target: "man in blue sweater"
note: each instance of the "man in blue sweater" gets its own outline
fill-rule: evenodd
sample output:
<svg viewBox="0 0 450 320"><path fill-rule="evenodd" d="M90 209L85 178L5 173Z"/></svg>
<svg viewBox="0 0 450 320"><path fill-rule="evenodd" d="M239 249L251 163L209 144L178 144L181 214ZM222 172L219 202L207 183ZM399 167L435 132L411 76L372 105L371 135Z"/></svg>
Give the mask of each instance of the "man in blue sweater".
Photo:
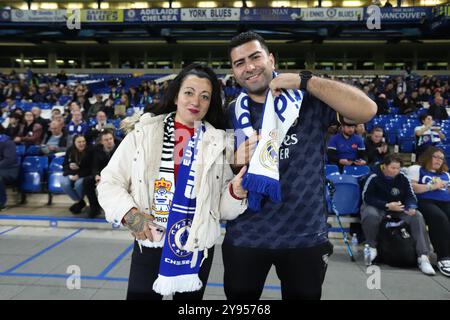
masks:
<svg viewBox="0 0 450 320"><path fill-rule="evenodd" d="M399 218L410 226L412 236L416 242L416 252L418 257L418 266L423 273L434 276L435 272L429 261L430 246L427 238L427 234L425 222L421 213L417 209L417 199L414 193L410 181L400 170L402 163L401 158L395 154L389 154L384 159L383 164L377 166L374 173L370 175L365 184L363 191L363 205L361 209L361 221L363 230L366 237L366 243L370 245L371 261L373 261L377 255L377 238L380 225L384 217L388 215Z"/></svg>
<svg viewBox="0 0 450 320"><path fill-rule="evenodd" d="M7 199L6 192L6 184L11 183L17 180L19 172L19 165L17 159L15 143L11 139L10 137L2 133L0 135L0 210L4 210Z"/></svg>

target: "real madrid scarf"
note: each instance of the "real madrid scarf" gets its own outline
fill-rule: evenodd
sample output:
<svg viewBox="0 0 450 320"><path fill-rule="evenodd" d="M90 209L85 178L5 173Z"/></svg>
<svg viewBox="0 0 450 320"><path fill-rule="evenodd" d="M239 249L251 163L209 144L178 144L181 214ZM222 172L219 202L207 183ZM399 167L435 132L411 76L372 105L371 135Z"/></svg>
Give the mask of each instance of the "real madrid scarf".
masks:
<svg viewBox="0 0 450 320"><path fill-rule="evenodd" d="M243 186L248 192L248 206L253 211L260 211L263 197L268 197L274 202L281 202L281 188L279 182L279 148L288 130L298 117L303 98L303 93L299 90L287 90L283 89L281 95L274 98L270 90L268 91L264 105L263 118L260 130L260 138L255 151L250 161L248 169L243 179ZM249 104L249 98L246 92L242 92L238 97L235 105L233 121L238 146L247 139L254 133L250 115Z"/></svg>
<svg viewBox="0 0 450 320"><path fill-rule="evenodd" d="M199 269L202 261L202 252L194 253L183 250L188 238L196 207L196 197L194 187L195 170L198 150L198 144L202 137L205 127L202 123L196 130L185 148L178 172L175 192L164 192L171 189L168 184L173 181L173 148L171 154L163 149L160 170L160 180L155 182L155 207L160 209L169 208L167 226L160 264L159 275L153 285L153 291L163 295L167 295L177 292L189 292L198 290L202 287L202 283L198 276ZM173 143L174 127L174 114L165 119L164 131L166 147ZM169 204L166 208L164 203Z"/></svg>

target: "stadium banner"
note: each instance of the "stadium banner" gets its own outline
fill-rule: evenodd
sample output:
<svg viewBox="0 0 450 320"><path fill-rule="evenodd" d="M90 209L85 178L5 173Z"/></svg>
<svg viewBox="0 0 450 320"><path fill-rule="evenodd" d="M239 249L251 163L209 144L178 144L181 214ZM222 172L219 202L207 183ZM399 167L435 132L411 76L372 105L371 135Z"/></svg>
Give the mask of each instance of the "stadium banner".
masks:
<svg viewBox="0 0 450 320"><path fill-rule="evenodd" d="M103 10L93 9L91 10L81 10L81 22L106 23L117 23L124 22L124 17L123 10L120 9L116 10Z"/></svg>
<svg viewBox="0 0 450 320"><path fill-rule="evenodd" d="M431 15L431 7L411 7L389 8L385 8L380 8L381 14L381 22L417 22L421 20L423 16L430 17ZM367 8L365 8L364 17L366 20L369 16L367 12Z"/></svg>
<svg viewBox="0 0 450 320"><path fill-rule="evenodd" d="M303 7L300 12L300 20L305 21L361 21L363 18L364 8L307 8L303 9Z"/></svg>
<svg viewBox="0 0 450 320"><path fill-rule="evenodd" d="M11 20L11 11L9 10L0 10L0 22L10 22Z"/></svg>
<svg viewBox="0 0 450 320"><path fill-rule="evenodd" d="M295 21L299 18L300 14L300 9L296 8L242 8L240 21L257 22L273 21L276 22L291 22Z"/></svg>
<svg viewBox="0 0 450 320"><path fill-rule="evenodd" d="M240 21L240 8L186 8L181 10L181 21L194 21L198 22L219 21L221 22L226 21Z"/></svg>
<svg viewBox="0 0 450 320"><path fill-rule="evenodd" d="M124 10L124 22L143 22L145 23L150 22L176 22L180 21L180 9L166 9L163 8L159 9L134 9Z"/></svg>
<svg viewBox="0 0 450 320"><path fill-rule="evenodd" d="M67 10L17 10L13 9L11 12L11 21L16 22L66 22L66 16Z"/></svg>
<svg viewBox="0 0 450 320"><path fill-rule="evenodd" d="M443 17L450 18L450 5L448 4L444 5L439 5L435 7L432 8L433 16L433 18Z"/></svg>

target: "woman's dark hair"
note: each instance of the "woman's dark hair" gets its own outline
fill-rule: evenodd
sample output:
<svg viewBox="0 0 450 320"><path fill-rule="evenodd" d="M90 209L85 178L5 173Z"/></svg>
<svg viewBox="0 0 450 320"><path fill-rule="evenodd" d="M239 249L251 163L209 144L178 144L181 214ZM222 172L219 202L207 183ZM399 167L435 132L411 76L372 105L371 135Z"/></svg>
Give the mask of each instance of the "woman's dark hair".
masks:
<svg viewBox="0 0 450 320"><path fill-rule="evenodd" d="M431 115L424 113L426 114L421 114L419 118L422 124L423 122L424 124L425 119L429 116L431 116Z"/></svg>
<svg viewBox="0 0 450 320"><path fill-rule="evenodd" d="M426 149L421 155L419 158L418 162L421 167L426 170L430 171L432 166L432 161L433 155L437 152L441 152L444 156L444 160L441 166L437 171L436 169L436 173L440 174L444 172L448 172L448 166L445 159L445 154L443 150L437 147L433 146L430 146L426 148Z"/></svg>
<svg viewBox="0 0 450 320"><path fill-rule="evenodd" d="M394 153L393 153L385 156L383 160L383 164L386 166L390 165L392 163L399 163L401 167L402 165L403 167L403 162L402 158L398 155Z"/></svg>
<svg viewBox="0 0 450 320"><path fill-rule="evenodd" d="M70 159L76 163L79 164L86 155L87 153L87 145L86 148L81 152L79 151L76 146L75 143L76 140L81 137L85 139L86 140L85 136L81 135L75 135L73 138L72 143L73 141L70 155Z"/></svg>
<svg viewBox="0 0 450 320"><path fill-rule="evenodd" d="M192 75L209 80L212 87L212 91L209 109L204 118L207 121L217 129L225 129L225 118L222 109L222 104L221 91L217 77L213 70L209 67L203 64L193 63L183 69L169 85L163 96L161 102L151 111L157 115L165 114L176 111L175 101L179 93L182 84L186 77Z"/></svg>

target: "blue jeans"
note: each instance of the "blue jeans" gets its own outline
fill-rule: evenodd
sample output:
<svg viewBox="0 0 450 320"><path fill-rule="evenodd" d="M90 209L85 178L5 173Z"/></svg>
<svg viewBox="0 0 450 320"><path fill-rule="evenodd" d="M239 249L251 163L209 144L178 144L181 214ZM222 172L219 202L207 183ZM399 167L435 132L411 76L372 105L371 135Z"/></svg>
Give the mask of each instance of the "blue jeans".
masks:
<svg viewBox="0 0 450 320"><path fill-rule="evenodd" d="M84 196L83 189L83 179L85 178L80 178L74 182L70 180L68 176L63 176L61 179L61 186L65 193L73 200L77 202L81 201L82 200Z"/></svg>

